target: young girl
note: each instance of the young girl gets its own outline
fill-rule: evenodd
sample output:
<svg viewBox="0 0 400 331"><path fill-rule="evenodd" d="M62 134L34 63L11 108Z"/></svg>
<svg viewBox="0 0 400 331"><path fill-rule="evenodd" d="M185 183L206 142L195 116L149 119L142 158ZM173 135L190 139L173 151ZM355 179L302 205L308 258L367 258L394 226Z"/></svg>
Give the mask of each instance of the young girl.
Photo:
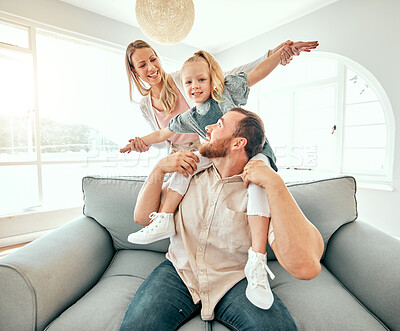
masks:
<svg viewBox="0 0 400 331"><path fill-rule="evenodd" d="M223 114L236 107L246 104L249 91L249 87L266 77L280 62L280 54L277 52L261 63L247 75L243 73L228 76L224 78L221 68L212 56L206 52L200 51L184 63L181 74L182 84L189 99L194 102L195 106L186 112L177 116L170 121L168 127L141 138L146 145L163 142L176 132L181 133L196 133L206 140L206 126L216 123ZM269 285L267 271L273 280L274 276L267 266L266 251L270 213L269 207L265 190L251 183L248 190L248 204L247 211L252 240L252 246L249 250L249 258L245 268L245 273L248 280L246 295L251 302L262 309L269 309L273 302L273 295ZM150 215L152 222L148 226L137 232L129 235L128 241L141 244L146 244L175 235L175 231L173 214L187 190L191 177L187 178L176 172L172 177L166 198L160 213L154 213ZM266 139L261 153L257 154L252 160L262 160L268 165L277 170L274 153ZM198 155L200 160L195 174L210 166L211 162L208 158ZM130 150L128 144L122 151Z"/></svg>

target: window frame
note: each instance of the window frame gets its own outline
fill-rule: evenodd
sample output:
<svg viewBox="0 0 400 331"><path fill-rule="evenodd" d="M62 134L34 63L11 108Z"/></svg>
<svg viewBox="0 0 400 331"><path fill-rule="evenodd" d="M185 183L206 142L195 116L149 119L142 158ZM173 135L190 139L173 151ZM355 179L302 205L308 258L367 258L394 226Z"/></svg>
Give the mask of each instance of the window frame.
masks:
<svg viewBox="0 0 400 331"><path fill-rule="evenodd" d="M0 12L0 22L25 28L28 32L28 40L29 48L27 48L0 42L0 48L31 54L33 62L33 74L34 80L33 84L34 104L35 109L33 110L35 123L34 130L34 141L36 149L35 160L21 161L0 161L0 166L23 166L30 165L36 167L37 177L38 205L28 206L9 213L0 214L0 219L6 219L11 216L25 215L50 211L57 209L75 209L80 206L73 204L60 204L60 206L51 205L47 205L44 200L43 183L44 185L43 172L43 166L50 165L81 164L95 163L100 165L110 162L128 163L132 160L110 160L107 156L93 159L89 158L76 159L72 160L42 160L41 151L40 118L38 71L38 64L36 46L36 35L42 31L45 33L54 34L80 42L91 44L98 47L106 48L124 55L126 47L121 45L96 38L86 35L43 24L42 23L21 18L15 16ZM164 64L171 67L177 66L177 60L160 57ZM142 162L146 157L141 154L137 162ZM149 155L149 157L154 157L154 155ZM127 92L127 99L129 97Z"/></svg>
<svg viewBox="0 0 400 331"><path fill-rule="evenodd" d="M285 175L292 180L295 178L300 179L305 179L320 178L324 176L331 176L349 174L354 176L361 187L393 191L394 141L395 143L395 123L393 110L388 96L384 89L375 76L368 70L360 64L344 56L338 54L316 51L294 59L294 61L313 59L325 59L337 62L337 74L335 77L304 83L298 83L282 88L278 88L264 92L262 87L256 89L258 113L261 117L264 115L260 106L261 98L265 95L276 95L278 94L294 96L297 91L335 85L337 89L336 98L336 105L334 111L334 119L336 127L336 133L334 159L336 161L330 170L326 171L314 170L309 171L280 169L285 177ZM346 104L346 91L347 77L346 79L347 68L360 75L365 82L371 87L381 105L385 119L386 131L385 166L382 171L365 171L361 169L346 169L349 171L344 171L344 144ZM294 119L296 115L295 102L291 102L290 116L293 120L292 127L294 124ZM296 132L291 132L292 138ZM292 144L296 142L292 139Z"/></svg>

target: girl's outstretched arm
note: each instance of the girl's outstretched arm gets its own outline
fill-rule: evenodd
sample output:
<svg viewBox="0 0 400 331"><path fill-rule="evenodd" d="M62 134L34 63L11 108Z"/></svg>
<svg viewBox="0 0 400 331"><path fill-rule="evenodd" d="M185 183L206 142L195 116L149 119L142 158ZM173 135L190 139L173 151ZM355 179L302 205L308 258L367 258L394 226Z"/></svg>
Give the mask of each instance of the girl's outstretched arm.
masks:
<svg viewBox="0 0 400 331"><path fill-rule="evenodd" d="M129 140L129 144L128 144L123 148L120 149L120 152L123 153L127 152L129 153L132 151L143 152L147 151L152 144L163 142L169 138L175 133L166 128L159 130L152 133L141 138L137 138Z"/></svg>
<svg viewBox="0 0 400 331"><path fill-rule="evenodd" d="M166 141L169 138L175 133L171 131L167 128L163 128L163 129L156 131L141 138L144 143L144 144L149 145Z"/></svg>
<svg viewBox="0 0 400 331"><path fill-rule="evenodd" d="M250 72L248 74L247 78L249 87L256 84L267 76L280 64L285 65L289 63L294 55L298 55L302 52L309 52L313 49L317 48L319 44L318 41L304 42L300 41L296 42L288 41L283 43L273 50L269 52L269 57L265 60L259 64Z"/></svg>
<svg viewBox="0 0 400 331"><path fill-rule="evenodd" d="M254 85L263 79L267 76L280 64L281 58L281 53L282 52L278 51L274 53L269 57L258 65L251 71L248 73L247 78L249 87L253 86Z"/></svg>

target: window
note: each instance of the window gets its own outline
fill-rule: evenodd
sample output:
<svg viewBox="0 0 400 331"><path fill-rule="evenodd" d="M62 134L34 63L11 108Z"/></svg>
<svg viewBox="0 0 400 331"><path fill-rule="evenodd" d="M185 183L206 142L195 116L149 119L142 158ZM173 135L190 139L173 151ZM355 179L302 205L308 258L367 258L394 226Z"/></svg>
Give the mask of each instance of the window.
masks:
<svg viewBox="0 0 400 331"><path fill-rule="evenodd" d="M82 205L81 179L86 175L120 176L127 175L145 175L149 173L160 156L160 151L152 148L146 153L119 154L119 150L130 138L148 133L148 126L136 107L130 103L124 60L125 48L59 33L33 26L25 26L0 20L0 89L2 93L0 100L0 195L1 202L0 215L18 214L22 212L46 209L73 207ZM163 59L164 66L167 70L176 69L176 63Z"/></svg>
<svg viewBox="0 0 400 331"><path fill-rule="evenodd" d="M394 147L394 121L392 108L386 94L376 78L363 67L347 58L333 54L315 52L308 54L304 54L285 67L278 67L271 75L261 82L255 92L251 93L249 103L257 105L258 111L264 121L268 138L276 153L278 166L283 177L288 180L293 180L339 174L350 174L356 176L360 183L391 186L392 182Z"/></svg>

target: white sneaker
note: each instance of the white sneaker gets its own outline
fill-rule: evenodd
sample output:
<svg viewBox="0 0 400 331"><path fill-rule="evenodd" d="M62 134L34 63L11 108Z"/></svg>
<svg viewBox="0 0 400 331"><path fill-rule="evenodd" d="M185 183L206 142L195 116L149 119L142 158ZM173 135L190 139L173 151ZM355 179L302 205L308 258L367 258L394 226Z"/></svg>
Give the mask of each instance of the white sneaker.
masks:
<svg viewBox="0 0 400 331"><path fill-rule="evenodd" d="M272 291L269 284L267 272L273 280L275 277L271 270L268 268L267 263L266 254L256 253L250 248L248 252L248 261L246 265L244 270L246 277L248 281L248 285L246 289L246 296L252 304L262 309L268 309L273 305L274 299Z"/></svg>
<svg viewBox="0 0 400 331"><path fill-rule="evenodd" d="M175 235L174 213L156 213L154 212L150 214L150 224L142 229L136 232L129 235L127 240L132 243L139 244L147 244L155 242Z"/></svg>

